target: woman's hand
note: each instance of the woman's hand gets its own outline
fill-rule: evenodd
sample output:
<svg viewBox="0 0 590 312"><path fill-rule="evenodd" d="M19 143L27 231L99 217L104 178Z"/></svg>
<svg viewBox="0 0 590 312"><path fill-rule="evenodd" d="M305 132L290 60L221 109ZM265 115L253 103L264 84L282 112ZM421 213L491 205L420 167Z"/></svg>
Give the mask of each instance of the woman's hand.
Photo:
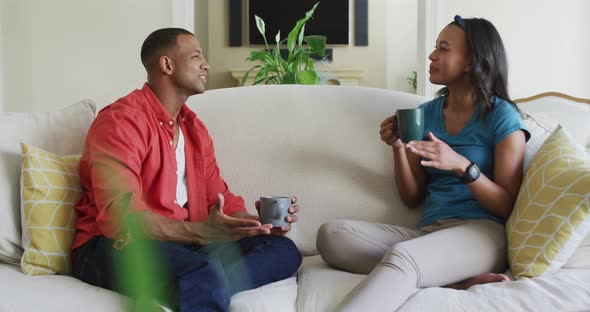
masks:
<svg viewBox="0 0 590 312"><path fill-rule="evenodd" d="M429 137L431 141L412 141L407 144L407 148L413 153L429 160L421 160L420 164L425 167L432 167L440 170L453 171L461 177L465 175L466 168L470 165L470 161L463 156L454 151L448 144L438 138L431 132L429 132Z"/></svg>
<svg viewBox="0 0 590 312"><path fill-rule="evenodd" d="M387 118L380 124L380 132L381 140L387 144L393 147L402 147L403 145L397 133L397 119L395 115Z"/></svg>

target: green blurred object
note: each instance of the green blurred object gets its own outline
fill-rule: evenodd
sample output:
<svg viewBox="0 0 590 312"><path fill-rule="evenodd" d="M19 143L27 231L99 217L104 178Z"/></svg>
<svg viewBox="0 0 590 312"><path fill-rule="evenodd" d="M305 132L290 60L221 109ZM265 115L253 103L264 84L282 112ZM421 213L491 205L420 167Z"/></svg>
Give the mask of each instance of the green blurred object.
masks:
<svg viewBox="0 0 590 312"><path fill-rule="evenodd" d="M133 211L130 206L132 194L128 193L123 196L121 204L122 209L121 216L124 225L127 227L129 242L119 251L119 255L114 258L115 276L115 280L117 287L122 293L132 297L134 300L129 307L129 311L161 311L165 310L159 303L163 301L168 301L164 287L168 281L162 269L160 255L157 251L152 241L145 239L144 233L141 228L142 224L139 214Z"/></svg>
<svg viewBox="0 0 590 312"><path fill-rule="evenodd" d="M318 35L304 36L306 22L311 18L319 3L318 1L312 9L307 12L304 18L299 20L289 34L287 38L281 40L279 31L275 37L276 46L271 49L268 44L265 32L265 23L263 19L258 16L255 16L257 28L264 39L265 45L265 51L252 51L246 61L260 61L262 64L255 65L246 72L241 80L241 85L244 85L253 70L259 69L254 79L253 85L262 84L301 84L314 85L320 83L320 78L316 72L314 60L310 56L315 54L322 58L325 58L326 43L327 37ZM284 44L287 43L288 54L286 59L281 56L280 49L281 44Z"/></svg>

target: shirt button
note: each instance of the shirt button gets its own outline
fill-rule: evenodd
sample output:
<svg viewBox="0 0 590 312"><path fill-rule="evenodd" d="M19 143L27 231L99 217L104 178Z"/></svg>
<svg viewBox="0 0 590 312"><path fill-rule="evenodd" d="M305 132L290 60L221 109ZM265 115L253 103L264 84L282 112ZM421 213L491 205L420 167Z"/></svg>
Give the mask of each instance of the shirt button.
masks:
<svg viewBox="0 0 590 312"><path fill-rule="evenodd" d="M174 143L171 139L170 144L171 145L175 144Z"/></svg>
<svg viewBox="0 0 590 312"><path fill-rule="evenodd" d="M159 122L160 126L164 125L163 124L163 122Z"/></svg>
<svg viewBox="0 0 590 312"><path fill-rule="evenodd" d="M168 123L168 124L172 126L174 123L171 119Z"/></svg>

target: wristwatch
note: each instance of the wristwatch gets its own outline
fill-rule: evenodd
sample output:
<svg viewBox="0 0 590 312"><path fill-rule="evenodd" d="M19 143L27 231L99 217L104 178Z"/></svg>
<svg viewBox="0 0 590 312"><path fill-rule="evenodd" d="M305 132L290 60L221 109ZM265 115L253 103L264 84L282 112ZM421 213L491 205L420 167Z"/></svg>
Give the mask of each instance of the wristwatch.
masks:
<svg viewBox="0 0 590 312"><path fill-rule="evenodd" d="M480 168L473 162L471 162L469 166L468 166L466 170L466 174L462 177L463 182L466 184L471 183L478 179L480 175Z"/></svg>

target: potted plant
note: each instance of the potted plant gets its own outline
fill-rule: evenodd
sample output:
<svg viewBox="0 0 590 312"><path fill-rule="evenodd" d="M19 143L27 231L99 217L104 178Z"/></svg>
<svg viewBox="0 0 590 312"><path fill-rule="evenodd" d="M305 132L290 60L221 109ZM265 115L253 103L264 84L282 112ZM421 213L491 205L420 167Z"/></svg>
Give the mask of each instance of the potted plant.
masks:
<svg viewBox="0 0 590 312"><path fill-rule="evenodd" d="M265 44L265 50L261 51L252 51L246 61L259 61L263 64L258 64L249 69L244 75L241 80L241 85L244 85L252 71L258 68L258 72L254 78L253 85L262 84L318 84L320 79L315 69L315 64L310 54L315 54L322 58L325 58L326 42L327 38L324 36L316 35L304 36L305 24L312 16L319 3L318 1L306 14L305 17L299 20L289 34L287 38L281 40L280 35L280 29L275 38L276 45L271 49L268 44L265 32L265 23L263 19L255 15L256 25L258 30L263 37ZM282 57L280 47L286 43L287 45L287 53L286 57Z"/></svg>

